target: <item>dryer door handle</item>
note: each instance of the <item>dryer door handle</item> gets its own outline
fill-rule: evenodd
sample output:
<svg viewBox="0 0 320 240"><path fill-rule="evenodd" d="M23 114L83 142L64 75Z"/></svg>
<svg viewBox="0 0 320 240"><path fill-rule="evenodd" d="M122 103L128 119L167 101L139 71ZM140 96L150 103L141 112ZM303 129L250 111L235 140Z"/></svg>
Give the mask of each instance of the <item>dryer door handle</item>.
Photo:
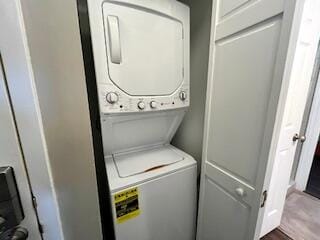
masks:
<svg viewBox="0 0 320 240"><path fill-rule="evenodd" d="M109 15L107 17L108 26L109 46L110 52L111 62L115 64L120 64L121 62L121 48L120 37L119 24L119 20L117 16Z"/></svg>

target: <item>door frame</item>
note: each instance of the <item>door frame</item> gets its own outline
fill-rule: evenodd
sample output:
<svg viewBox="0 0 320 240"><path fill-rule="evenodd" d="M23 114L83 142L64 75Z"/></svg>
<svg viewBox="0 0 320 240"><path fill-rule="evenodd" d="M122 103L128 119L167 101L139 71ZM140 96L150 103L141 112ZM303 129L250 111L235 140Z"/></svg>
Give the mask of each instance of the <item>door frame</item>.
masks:
<svg viewBox="0 0 320 240"><path fill-rule="evenodd" d="M17 198L20 203L22 217L20 222L16 225L26 229L30 238L39 240L42 239L42 235L37 211L36 210L33 201L34 196L32 190L24 156L24 153L21 145L21 141L17 127L14 111L12 107L12 103L10 93L8 90L8 83L1 53L0 51L0 116L1 114L0 129L1 133L0 138L0 167L12 167L14 181L16 182ZM1 235L10 229L9 228L0 229L0 235Z"/></svg>
<svg viewBox="0 0 320 240"><path fill-rule="evenodd" d="M5 26L3 32L7 33L0 39L0 43L2 62L7 82L7 89L10 100L16 126L17 133L26 171L30 182L30 187L32 191L32 203L37 211L40 224L40 231L44 230L42 233L44 239L63 239L62 229L56 195L51 174L51 167L48 158L48 153L44 136L42 121L37 92L35 86L32 64L29 50L24 18L20 1L16 0L12 1L0 1L0 18L2 22L1 26Z"/></svg>
<svg viewBox="0 0 320 240"><path fill-rule="evenodd" d="M297 190L304 191L306 188L310 173L313 161L315 151L320 133L320 121L317 120L320 119L320 74L319 74L316 81L315 85L315 89L313 97L311 104L310 112L306 114L310 115L309 116L307 121L306 132L305 137L306 135L306 140L303 144L299 158L296 174L294 179L295 183L295 187ZM320 32L320 25L319 30ZM319 47L320 49L320 42Z"/></svg>

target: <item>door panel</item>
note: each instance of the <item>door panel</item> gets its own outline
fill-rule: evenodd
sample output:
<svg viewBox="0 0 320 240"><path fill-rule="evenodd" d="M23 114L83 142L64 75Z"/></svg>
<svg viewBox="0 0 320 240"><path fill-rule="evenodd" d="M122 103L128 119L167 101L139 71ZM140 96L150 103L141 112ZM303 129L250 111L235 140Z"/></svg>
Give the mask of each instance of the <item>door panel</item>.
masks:
<svg viewBox="0 0 320 240"><path fill-rule="evenodd" d="M216 42L215 66L214 64L215 74L213 85L211 104L212 111L211 123L208 129L208 144L210 147L207 154L208 158L207 161L224 169L233 174L251 186L255 188L257 175L257 169L259 165L259 158L263 142L264 129L266 122L273 79L274 67L279 40L279 36L281 24L281 18L277 18L254 27L248 31L241 32L229 38Z"/></svg>
<svg viewBox="0 0 320 240"><path fill-rule="evenodd" d="M220 18L224 17L242 6L246 3L250 1L251 0L224 0L226 1L221 1L220 6L219 16Z"/></svg>
<svg viewBox="0 0 320 240"><path fill-rule="evenodd" d="M278 107L278 102L286 59L294 7L294 1L263 0L259 1L226 1L214 1L209 76L208 82L202 168L197 239L202 240L206 239L229 240L248 240L253 239L257 236L256 229L259 216L263 187ZM214 16L221 16L221 4L228 4L229 13L223 20Z"/></svg>
<svg viewBox="0 0 320 240"><path fill-rule="evenodd" d="M246 227L249 223L250 211L251 211L250 206L233 196L233 193L228 192L221 186L215 183L208 178L205 179L206 182L204 191L206 192L206 200L203 207L208 210L203 213L203 225L200 227L204 228L199 230L203 232L200 240L214 240L241 239L245 239L246 233ZM212 202L215 202L215 207L212 207ZM227 224L229 231L226 228L226 224ZM224 231L220 230L224 229Z"/></svg>
<svg viewBox="0 0 320 240"><path fill-rule="evenodd" d="M268 19L277 15L282 15L285 1L281 0L275 1L276 0L269 1L265 0L255 1L257 0L252 0L246 4L242 7L238 9L230 14L225 18L218 18L215 25L215 41L220 39L231 35L254 25L262 22ZM224 2L220 0L219 3ZM232 0L230 1L236 1Z"/></svg>

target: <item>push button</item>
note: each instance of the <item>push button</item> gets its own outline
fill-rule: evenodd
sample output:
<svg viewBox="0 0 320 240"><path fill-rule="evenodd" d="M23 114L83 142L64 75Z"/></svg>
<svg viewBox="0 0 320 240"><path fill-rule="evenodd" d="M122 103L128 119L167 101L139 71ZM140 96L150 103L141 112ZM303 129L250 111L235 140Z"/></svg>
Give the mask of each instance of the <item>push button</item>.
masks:
<svg viewBox="0 0 320 240"><path fill-rule="evenodd" d="M150 102L150 107L154 109L155 108L157 107L157 102L153 101Z"/></svg>

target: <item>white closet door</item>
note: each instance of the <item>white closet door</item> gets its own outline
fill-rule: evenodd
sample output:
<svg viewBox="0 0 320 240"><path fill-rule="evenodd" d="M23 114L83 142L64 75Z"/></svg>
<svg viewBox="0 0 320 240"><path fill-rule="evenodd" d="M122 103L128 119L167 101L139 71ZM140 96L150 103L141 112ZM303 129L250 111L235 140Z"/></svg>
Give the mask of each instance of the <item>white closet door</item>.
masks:
<svg viewBox="0 0 320 240"><path fill-rule="evenodd" d="M269 197L266 203L266 209L264 213L264 217L260 236L262 236L269 232L280 225L282 215L289 182L297 143L297 141L293 141L294 134L300 134L299 132L308 95L309 86L313 69L319 39L320 27L320 1L316 0L306 0L304 5L298 40L294 57L293 67L292 68L289 87L280 134L278 141L269 190Z"/></svg>
<svg viewBox="0 0 320 240"><path fill-rule="evenodd" d="M293 15L295 4L294 0L214 0L213 5L213 15L211 45L210 66L207 95L203 154L197 240L248 240L257 238L260 234L261 218L264 208L262 201L266 189L265 180L270 179L269 164L269 157L274 149L274 141L280 128L278 122L282 115L283 106L280 96L281 87L287 84L287 80L284 76ZM284 86L281 96L287 91Z"/></svg>

